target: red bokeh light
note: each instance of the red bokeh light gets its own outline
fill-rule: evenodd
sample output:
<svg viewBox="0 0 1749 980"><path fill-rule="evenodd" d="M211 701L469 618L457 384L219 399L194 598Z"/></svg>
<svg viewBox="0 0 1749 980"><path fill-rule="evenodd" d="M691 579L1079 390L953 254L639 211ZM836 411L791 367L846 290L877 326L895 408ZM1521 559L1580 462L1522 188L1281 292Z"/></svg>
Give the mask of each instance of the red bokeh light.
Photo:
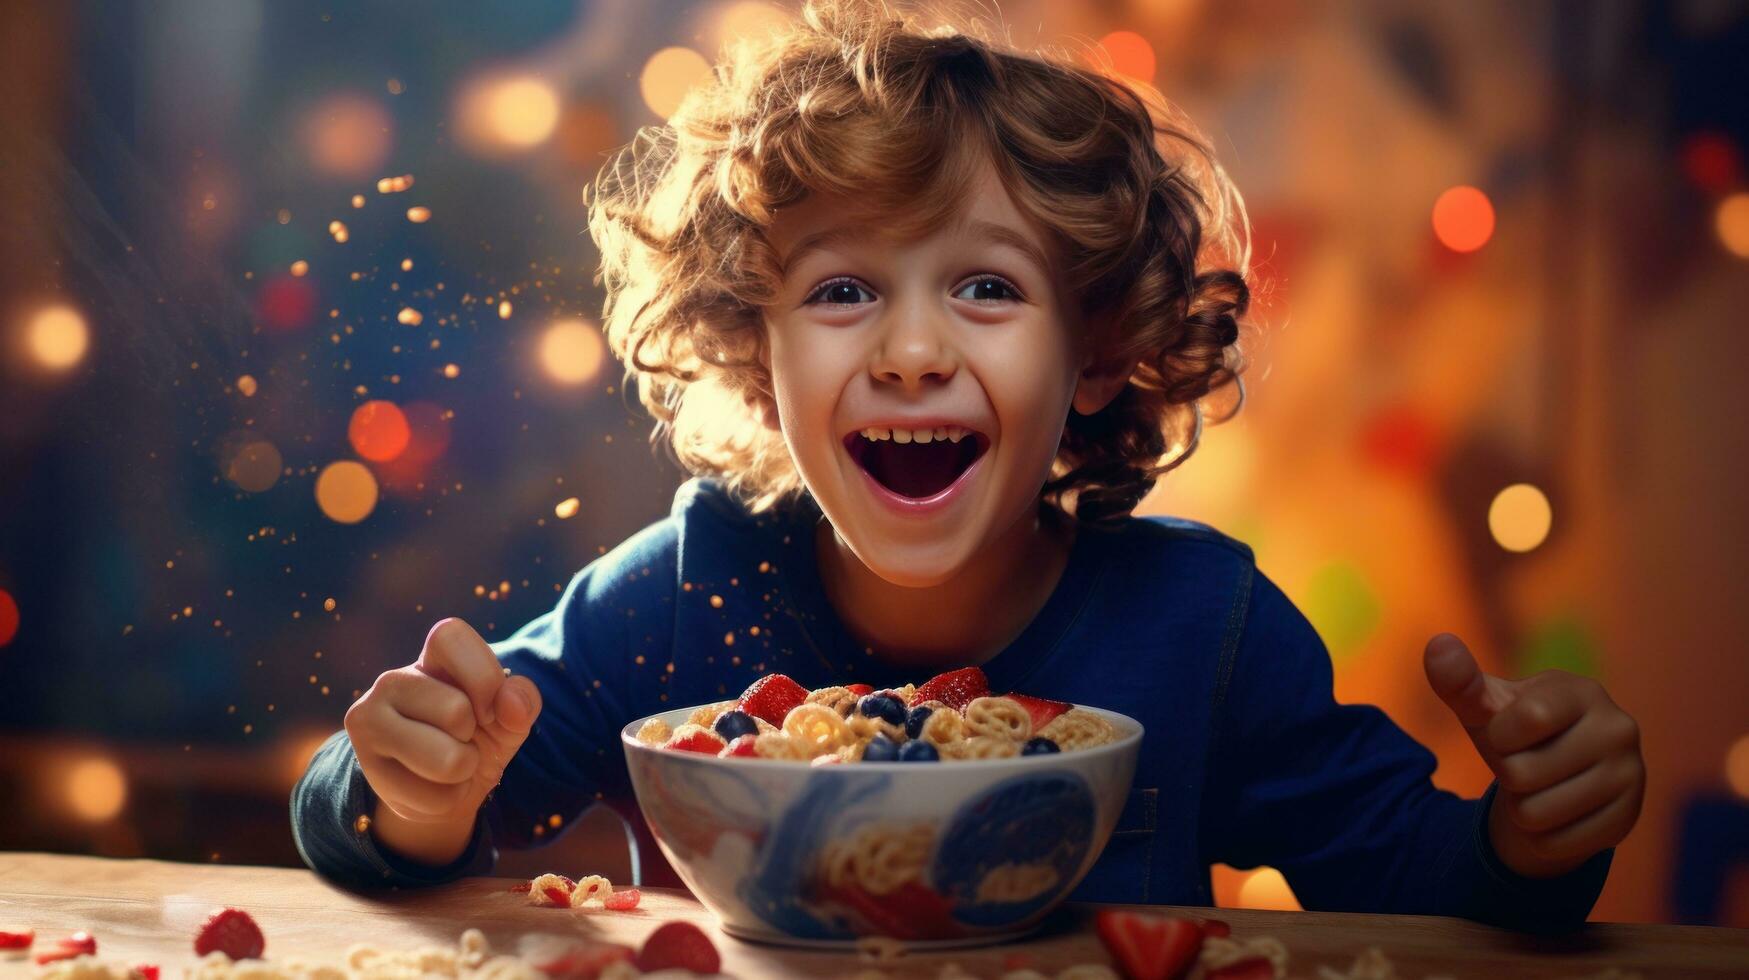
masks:
<svg viewBox="0 0 1749 980"><path fill-rule="evenodd" d="M1487 195L1477 188L1469 186L1456 186L1442 193L1435 202L1432 215L1432 222L1436 236L1446 247L1458 252L1472 252L1482 247L1492 236L1495 226L1495 211Z"/></svg>
<svg viewBox="0 0 1749 980"><path fill-rule="evenodd" d="M307 325L314 313L317 305L315 288L306 280L284 275L264 282L256 297L257 315L268 327L278 330L292 330Z"/></svg>
<svg viewBox="0 0 1749 980"><path fill-rule="evenodd" d="M429 402L412 402L402 408L410 435L405 450L392 460L377 467L378 475L385 489L398 494L411 495L417 491L419 483L424 480L430 467L446 452L451 440L449 411L440 406Z"/></svg>
<svg viewBox="0 0 1749 980"><path fill-rule="evenodd" d="M1366 460L1379 468L1414 476L1424 476L1431 470L1439 450L1439 437L1434 425L1423 413L1409 405L1394 405L1378 411L1365 422L1361 435L1361 451Z"/></svg>
<svg viewBox="0 0 1749 980"><path fill-rule="evenodd" d="M359 405L352 415L348 429L348 438L358 455L373 462L387 462L400 456L408 447L411 437L408 421L402 410L390 401L372 400Z"/></svg>
<svg viewBox="0 0 1749 980"><path fill-rule="evenodd" d="M1132 31L1120 30L1105 35L1099 43L1111 60L1111 69L1120 75L1151 84L1156 70L1156 56L1152 46L1144 37Z"/></svg>
<svg viewBox="0 0 1749 980"><path fill-rule="evenodd" d="M1714 132L1702 132L1690 136L1683 142L1680 152L1681 166L1685 176L1695 187L1707 193L1722 196L1737 188L1741 182L1741 159L1738 149L1725 135Z"/></svg>
<svg viewBox="0 0 1749 980"><path fill-rule="evenodd" d="M12 596L5 589L0 589L0 646L5 646L14 638L20 623L20 615L18 607Z"/></svg>

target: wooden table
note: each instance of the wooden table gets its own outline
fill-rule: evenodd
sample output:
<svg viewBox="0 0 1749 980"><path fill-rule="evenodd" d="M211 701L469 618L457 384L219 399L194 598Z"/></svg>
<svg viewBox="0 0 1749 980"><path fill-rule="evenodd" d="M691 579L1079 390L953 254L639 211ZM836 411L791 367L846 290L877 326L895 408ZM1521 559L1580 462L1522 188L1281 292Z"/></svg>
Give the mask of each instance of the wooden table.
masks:
<svg viewBox="0 0 1749 980"><path fill-rule="evenodd" d="M331 887L308 871L0 852L0 928L12 923L35 928L39 946L78 929L93 933L103 958L159 964L168 980L195 962L191 938L213 906L232 905L248 909L267 935L267 956L336 961L354 941L398 948L455 943L463 928L479 927L497 950L511 950L525 934L580 935L637 946L660 921L685 917L703 926L715 939L728 974L740 978L849 975L868 966L854 955L810 952L740 942L718 933L708 913L685 892L646 889L641 909L631 913L573 913L527 906L508 879L470 879L430 890L363 897ZM1613 967L1651 977L1749 977L1749 930L1638 924L1592 924L1578 934L1558 939L1529 937L1450 918L1195 909L1190 914L1219 917L1231 924L1235 938L1273 934L1290 949L1292 976L1315 976L1318 965L1345 967L1370 944L1382 947L1405 979L1427 976L1506 978L1577 978ZM1090 926L1091 906L1071 907L1023 943L908 957L884 967L893 976L932 976L949 961L981 977L997 977L1010 955L1022 954L1047 975L1076 962L1110 962ZM0 976L30 975L20 960L0 961Z"/></svg>

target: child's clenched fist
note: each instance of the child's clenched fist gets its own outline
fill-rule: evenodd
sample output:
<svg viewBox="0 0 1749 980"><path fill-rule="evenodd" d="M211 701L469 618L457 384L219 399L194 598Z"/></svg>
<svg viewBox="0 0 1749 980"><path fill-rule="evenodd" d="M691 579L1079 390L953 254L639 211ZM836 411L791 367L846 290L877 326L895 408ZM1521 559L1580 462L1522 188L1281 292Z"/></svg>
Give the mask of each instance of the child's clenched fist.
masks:
<svg viewBox="0 0 1749 980"><path fill-rule="evenodd" d="M474 630L460 619L445 619L431 628L419 658L411 665L383 673L345 715L345 726L365 777L381 802L374 825L379 838L408 856L434 863L457 856L472 828L476 812L531 729L541 709L540 691L526 677L507 677L492 650Z"/></svg>
<svg viewBox="0 0 1749 980"><path fill-rule="evenodd" d="M1645 775L1638 725L1595 680L1553 669L1516 681L1485 675L1460 639L1443 633L1428 643L1423 664L1432 687L1459 719L1499 784L1489 815L1490 841L1503 864L1526 877L1550 877L1576 868L1593 855L1620 842L1636 823L1644 795Z"/></svg>

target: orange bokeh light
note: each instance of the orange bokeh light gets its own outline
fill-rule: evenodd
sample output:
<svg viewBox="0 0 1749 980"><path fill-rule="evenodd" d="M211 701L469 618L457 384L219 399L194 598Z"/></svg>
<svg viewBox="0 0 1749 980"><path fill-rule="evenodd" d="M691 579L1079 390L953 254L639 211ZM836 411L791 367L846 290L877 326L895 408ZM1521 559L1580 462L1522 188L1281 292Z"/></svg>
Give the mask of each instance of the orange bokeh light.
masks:
<svg viewBox="0 0 1749 980"><path fill-rule="evenodd" d="M348 429L348 438L355 451L362 457L373 462L384 462L397 458L408 446L412 435L408 421L401 409L391 402L383 400L372 400L359 405L352 415Z"/></svg>
<svg viewBox="0 0 1749 980"><path fill-rule="evenodd" d="M20 614L18 606L12 596L5 589L0 589L0 646L5 646L13 639L17 632L20 622Z"/></svg>
<svg viewBox="0 0 1749 980"><path fill-rule="evenodd" d="M342 460L331 464L320 473L316 482L315 494L319 507L328 518L338 523L353 524L364 520L375 509L379 493L377 481L369 469L361 463L350 460Z"/></svg>
<svg viewBox="0 0 1749 980"><path fill-rule="evenodd" d="M1156 56L1152 46L1143 36L1131 31L1122 30L1109 33L1099 40L1099 45L1110 59L1110 69L1123 76L1152 84L1156 69Z"/></svg>
<svg viewBox="0 0 1749 980"><path fill-rule="evenodd" d="M1433 208L1432 221L1435 234L1441 243L1456 252L1471 252L1480 248L1490 240L1495 227L1495 211L1487 195L1475 187L1461 185L1447 190L1437 198Z"/></svg>
<svg viewBox="0 0 1749 980"><path fill-rule="evenodd" d="M332 177L351 180L363 179L378 169L387 158L392 144L394 123L387 111L374 98L354 93L340 93L328 97L308 110L302 119L301 134L306 152L314 170Z"/></svg>

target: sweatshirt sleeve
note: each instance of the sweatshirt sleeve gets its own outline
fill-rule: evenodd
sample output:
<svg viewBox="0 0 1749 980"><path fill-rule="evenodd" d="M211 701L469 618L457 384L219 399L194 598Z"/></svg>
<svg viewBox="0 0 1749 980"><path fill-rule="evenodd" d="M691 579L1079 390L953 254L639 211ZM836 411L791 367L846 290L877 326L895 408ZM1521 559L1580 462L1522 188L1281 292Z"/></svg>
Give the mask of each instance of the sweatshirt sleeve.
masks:
<svg viewBox="0 0 1749 980"><path fill-rule="evenodd" d="M1272 581L1254 572L1244 631L1236 651L1223 704L1219 705L1204 828L1210 859L1243 868L1267 864L1280 870L1307 909L1458 916L1531 932L1572 928L1584 922L1604 884L1613 851L1605 850L1566 875L1544 879L1525 878L1505 866L1492 849L1486 824L1494 786L1479 800L1466 800L1431 784L1436 759L1374 706L1335 703L1330 658L1315 630Z"/></svg>
<svg viewBox="0 0 1749 980"><path fill-rule="evenodd" d="M656 538L641 535L618 560L598 559L574 577L555 607L491 647L505 667L534 681L543 696L542 713L497 786L482 805L467 852L447 867L429 867L406 861L378 845L368 825L377 803L345 732L336 733L323 745L292 792L291 811L294 839L304 863L328 879L351 888L422 886L492 872L500 848L525 849L546 843L596 801L629 792L619 730L642 713L631 688L628 609L672 610L672 575L615 575L615 569L634 563L645 568L668 564ZM660 625L645 618L638 623L645 629Z"/></svg>

